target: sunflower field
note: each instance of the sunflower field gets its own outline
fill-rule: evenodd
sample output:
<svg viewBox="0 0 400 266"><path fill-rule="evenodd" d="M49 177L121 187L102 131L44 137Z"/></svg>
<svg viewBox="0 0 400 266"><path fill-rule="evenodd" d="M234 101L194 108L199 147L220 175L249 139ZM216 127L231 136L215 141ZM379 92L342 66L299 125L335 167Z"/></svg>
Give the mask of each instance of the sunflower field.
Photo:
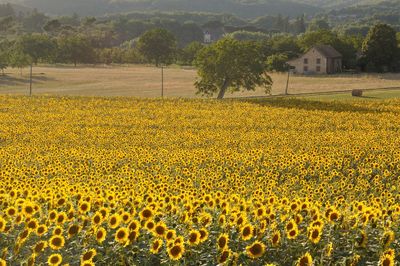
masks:
<svg viewBox="0 0 400 266"><path fill-rule="evenodd" d="M1 96L0 101L0 265L269 265L381 265L387 266L400 265L400 100L323 102L289 99L227 101L174 99L94 98L19 97Z"/></svg>

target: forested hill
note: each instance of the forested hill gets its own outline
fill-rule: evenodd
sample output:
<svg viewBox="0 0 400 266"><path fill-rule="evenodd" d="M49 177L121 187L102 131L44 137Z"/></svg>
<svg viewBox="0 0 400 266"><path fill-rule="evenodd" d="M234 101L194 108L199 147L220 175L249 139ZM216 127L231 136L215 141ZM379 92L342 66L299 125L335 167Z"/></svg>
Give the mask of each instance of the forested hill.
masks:
<svg viewBox="0 0 400 266"><path fill-rule="evenodd" d="M303 3L295 2L291 0L66 0L0 0L0 2L9 2L21 4L28 7L36 8L42 12L55 15L70 15L74 13L83 16L99 16L107 14L135 11L188 11L203 12L230 13L245 18L253 18L261 16L282 14L286 16L295 17L304 14L312 15L322 10L317 7Z"/></svg>
<svg viewBox="0 0 400 266"><path fill-rule="evenodd" d="M310 5L322 8L334 9L351 7L369 5L376 5L381 3L385 1L386 0L293 0L294 2L307 4ZM400 6L400 1L398 0L397 1Z"/></svg>

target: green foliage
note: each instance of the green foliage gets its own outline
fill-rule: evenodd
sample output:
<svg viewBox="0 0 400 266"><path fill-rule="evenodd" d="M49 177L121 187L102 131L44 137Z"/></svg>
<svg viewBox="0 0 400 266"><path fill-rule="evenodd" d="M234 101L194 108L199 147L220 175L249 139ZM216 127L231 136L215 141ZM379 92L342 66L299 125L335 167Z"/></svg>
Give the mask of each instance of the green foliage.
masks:
<svg viewBox="0 0 400 266"><path fill-rule="evenodd" d="M9 49L10 51L10 43L6 40L2 40L4 41L0 41L0 69L3 73L4 75L4 68L5 70L8 66L10 62Z"/></svg>
<svg viewBox="0 0 400 266"><path fill-rule="evenodd" d="M24 62L28 57L28 61L32 64L36 64L40 61L50 62L54 60L57 46L55 41L48 36L43 34L27 34L29 35L24 35L17 39L15 44L14 52L19 55L15 58L24 58Z"/></svg>
<svg viewBox="0 0 400 266"><path fill-rule="evenodd" d="M391 70L396 62L398 55L398 45L396 37L396 33L393 28L385 24L379 24L371 28L363 44L362 48L365 58L368 63L371 70L383 71L385 70Z"/></svg>
<svg viewBox="0 0 400 266"><path fill-rule="evenodd" d="M244 42L229 38L225 38L213 44L204 48L198 53L195 64L198 69L199 80L194 83L200 94L210 96L218 92L218 98L220 99L224 97L226 91L229 90L233 92L241 89L248 90L254 90L258 86L263 86L267 93L270 92L272 81L266 72L265 65L260 55L256 45L252 42Z"/></svg>
<svg viewBox="0 0 400 266"><path fill-rule="evenodd" d="M333 47L343 55L343 68L354 68L356 65L356 56L358 48L360 41L358 37L348 36L338 36L336 33L329 30L319 30L317 31L308 32L303 35L299 37L298 43L303 51L305 52L314 46L319 45L330 45Z"/></svg>
<svg viewBox="0 0 400 266"><path fill-rule="evenodd" d="M83 36L77 35L68 35L64 36L61 36L57 39L58 49L57 61L63 63L73 63L76 67L77 63L92 63L94 60L94 50L89 40Z"/></svg>
<svg viewBox="0 0 400 266"><path fill-rule="evenodd" d="M277 35L270 39L266 44L271 48L271 53L268 55L275 54L285 54L287 55L289 59L291 59L297 56L301 53L301 50L296 37L292 35L286 34L280 34L282 35Z"/></svg>
<svg viewBox="0 0 400 266"><path fill-rule="evenodd" d="M397 32L396 37L398 45L399 49L400 47L400 32Z"/></svg>
<svg viewBox="0 0 400 266"><path fill-rule="evenodd" d="M326 20L327 19L319 19L318 18L311 20L311 21L308 26L307 31L313 31L324 30L328 30L330 29L330 25L329 24Z"/></svg>
<svg viewBox="0 0 400 266"><path fill-rule="evenodd" d="M244 41L256 41L265 40L269 38L269 35L266 34L262 32L253 32L241 30L242 31L236 31L227 35L227 37L230 37L237 40Z"/></svg>
<svg viewBox="0 0 400 266"><path fill-rule="evenodd" d="M204 46L199 42L192 42L179 52L179 60L181 64L186 65L192 65L198 53Z"/></svg>
<svg viewBox="0 0 400 266"><path fill-rule="evenodd" d="M123 48L115 47L111 48L95 49L95 57L96 63L107 64L132 64L143 63L143 59L142 58L136 49L132 48Z"/></svg>
<svg viewBox="0 0 400 266"><path fill-rule="evenodd" d="M288 57L286 54L282 54L278 53L279 54L274 54L268 57L266 61L267 66L267 70L270 71L284 72L288 70L287 62L289 58Z"/></svg>
<svg viewBox="0 0 400 266"><path fill-rule="evenodd" d="M57 31L61 28L62 24L56 19L51 19L53 20L49 20L43 27L43 30L47 32L52 33Z"/></svg>
<svg viewBox="0 0 400 266"><path fill-rule="evenodd" d="M154 63L157 67L161 64L165 64L167 65L172 63L176 54L177 46L175 36L170 32L164 29L154 29L148 31L142 35L139 39L137 43L137 47L139 51L149 62Z"/></svg>

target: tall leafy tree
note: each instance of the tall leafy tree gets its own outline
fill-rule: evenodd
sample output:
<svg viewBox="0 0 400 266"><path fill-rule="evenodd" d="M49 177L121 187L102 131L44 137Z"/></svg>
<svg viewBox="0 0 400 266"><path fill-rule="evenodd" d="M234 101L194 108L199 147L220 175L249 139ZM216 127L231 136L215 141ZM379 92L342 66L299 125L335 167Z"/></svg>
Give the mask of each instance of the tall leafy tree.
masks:
<svg viewBox="0 0 400 266"><path fill-rule="evenodd" d="M24 35L17 39L15 45L14 49L16 53L24 55L28 58L31 64L37 64L40 60L43 61L49 62L53 61L57 49L56 42L48 36L44 34L27 34L29 35Z"/></svg>
<svg viewBox="0 0 400 266"><path fill-rule="evenodd" d="M0 41L0 71L1 69L3 76L4 74L4 69L6 69L8 67L10 59L9 54L10 45L8 41L6 40L2 40L4 41Z"/></svg>
<svg viewBox="0 0 400 266"><path fill-rule="evenodd" d="M398 48L396 36L396 32L393 28L388 25L384 24L378 24L371 28L368 34L363 43L362 50L366 60L370 64L372 64L375 69L379 71L383 71L386 68L390 70L395 62L396 62L398 54Z"/></svg>
<svg viewBox="0 0 400 266"><path fill-rule="evenodd" d="M94 50L90 43L88 39L82 36L78 35L65 35L60 37L59 37L57 41L58 45L58 52L57 61L64 63L73 63L75 67L79 63L92 63L94 56Z"/></svg>
<svg viewBox="0 0 400 266"><path fill-rule="evenodd" d="M179 58L182 64L191 65L192 65L194 60L195 60L197 54L204 46L199 42L193 42L189 44L186 47L181 50Z"/></svg>
<svg viewBox="0 0 400 266"><path fill-rule="evenodd" d="M198 71L199 78L195 83L198 93L210 96L218 92L218 99L222 99L227 91L252 90L259 86L264 87L267 93L271 90L272 80L266 72L266 68L264 60L260 55L257 45L253 42L246 42L240 41L230 38L225 38L213 44L202 49L198 54L195 61Z"/></svg>
<svg viewBox="0 0 400 266"><path fill-rule="evenodd" d="M139 39L137 43L137 47L139 51L149 62L154 63L157 67L161 64L170 64L174 61L176 53L177 48L177 44L175 36L170 32L164 29L157 28L148 31L143 34Z"/></svg>

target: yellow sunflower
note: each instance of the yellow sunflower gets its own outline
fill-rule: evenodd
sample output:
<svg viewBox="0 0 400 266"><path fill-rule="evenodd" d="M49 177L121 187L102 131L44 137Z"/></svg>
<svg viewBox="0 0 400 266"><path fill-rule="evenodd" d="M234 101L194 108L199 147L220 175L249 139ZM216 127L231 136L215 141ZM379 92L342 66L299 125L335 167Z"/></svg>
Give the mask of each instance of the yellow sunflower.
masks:
<svg viewBox="0 0 400 266"><path fill-rule="evenodd" d="M47 261L49 265L50 266L57 266L61 264L62 260L62 256L59 254L53 254L49 256Z"/></svg>
<svg viewBox="0 0 400 266"><path fill-rule="evenodd" d="M108 223L108 227L112 229L114 229L118 227L121 221L121 218L120 217L117 213L112 215L109 218Z"/></svg>
<svg viewBox="0 0 400 266"><path fill-rule="evenodd" d="M320 241L321 237L321 228L317 227L312 227L311 229L310 227L308 234L308 239L314 244L316 244Z"/></svg>
<svg viewBox="0 0 400 266"><path fill-rule="evenodd" d="M227 234L223 233L222 235L221 233L217 240L217 244L218 248L222 250L226 248L228 246L229 238Z"/></svg>
<svg viewBox="0 0 400 266"><path fill-rule="evenodd" d="M188 237L188 241L186 241L190 244L188 245L198 245L200 243L200 239L201 235L199 231L195 230L191 230L189 233Z"/></svg>
<svg viewBox="0 0 400 266"><path fill-rule="evenodd" d="M81 255L81 262L87 261L91 261L97 254L96 250L93 248L91 249L90 249Z"/></svg>
<svg viewBox="0 0 400 266"><path fill-rule="evenodd" d="M273 247L276 247L280 245L281 240L281 236L280 231L275 231L272 236L271 239L271 243Z"/></svg>
<svg viewBox="0 0 400 266"><path fill-rule="evenodd" d="M247 240L251 239L253 236L254 227L250 224L246 224L246 225L242 227L241 231L241 235L242 239L246 241Z"/></svg>
<svg viewBox="0 0 400 266"><path fill-rule="evenodd" d="M168 254L170 259L173 260L177 260L181 259L185 251L185 249L183 245L181 244L175 244L168 248Z"/></svg>
<svg viewBox="0 0 400 266"><path fill-rule="evenodd" d="M106 238L107 234L107 231L102 227L101 227L97 230L96 235L96 239L98 243L102 243Z"/></svg>
<svg viewBox="0 0 400 266"><path fill-rule="evenodd" d="M306 254L301 257L297 260L296 266L313 266L313 260L311 255L307 252Z"/></svg>
<svg viewBox="0 0 400 266"><path fill-rule="evenodd" d="M55 235L51 237L49 241L49 245L53 250L57 250L61 249L64 245L65 244L65 240L64 237L57 235Z"/></svg>
<svg viewBox="0 0 400 266"><path fill-rule="evenodd" d="M115 239L118 243L123 244L124 244L128 241L129 233L129 229L124 227L122 227L118 229L115 234Z"/></svg>
<svg viewBox="0 0 400 266"><path fill-rule="evenodd" d="M48 247L48 245L46 241L40 241L38 242L37 242L33 249L33 253L36 254L40 254L38 253L44 252L42 251Z"/></svg>
<svg viewBox="0 0 400 266"><path fill-rule="evenodd" d="M219 257L218 258L218 262L219 264L223 264L227 262L231 256L231 252L232 253L229 249L223 249Z"/></svg>
<svg viewBox="0 0 400 266"><path fill-rule="evenodd" d="M394 256L390 256L389 254L385 254L381 256L378 264L380 266L394 266L395 264L395 260Z"/></svg>
<svg viewBox="0 0 400 266"><path fill-rule="evenodd" d="M163 243L164 242L160 239L156 239L151 243L150 248L150 253L155 254L159 253L161 250Z"/></svg>
<svg viewBox="0 0 400 266"><path fill-rule="evenodd" d="M250 258L255 259L256 259L262 256L265 252L265 246L263 243L259 241L255 241L254 243L246 247L246 253Z"/></svg>

